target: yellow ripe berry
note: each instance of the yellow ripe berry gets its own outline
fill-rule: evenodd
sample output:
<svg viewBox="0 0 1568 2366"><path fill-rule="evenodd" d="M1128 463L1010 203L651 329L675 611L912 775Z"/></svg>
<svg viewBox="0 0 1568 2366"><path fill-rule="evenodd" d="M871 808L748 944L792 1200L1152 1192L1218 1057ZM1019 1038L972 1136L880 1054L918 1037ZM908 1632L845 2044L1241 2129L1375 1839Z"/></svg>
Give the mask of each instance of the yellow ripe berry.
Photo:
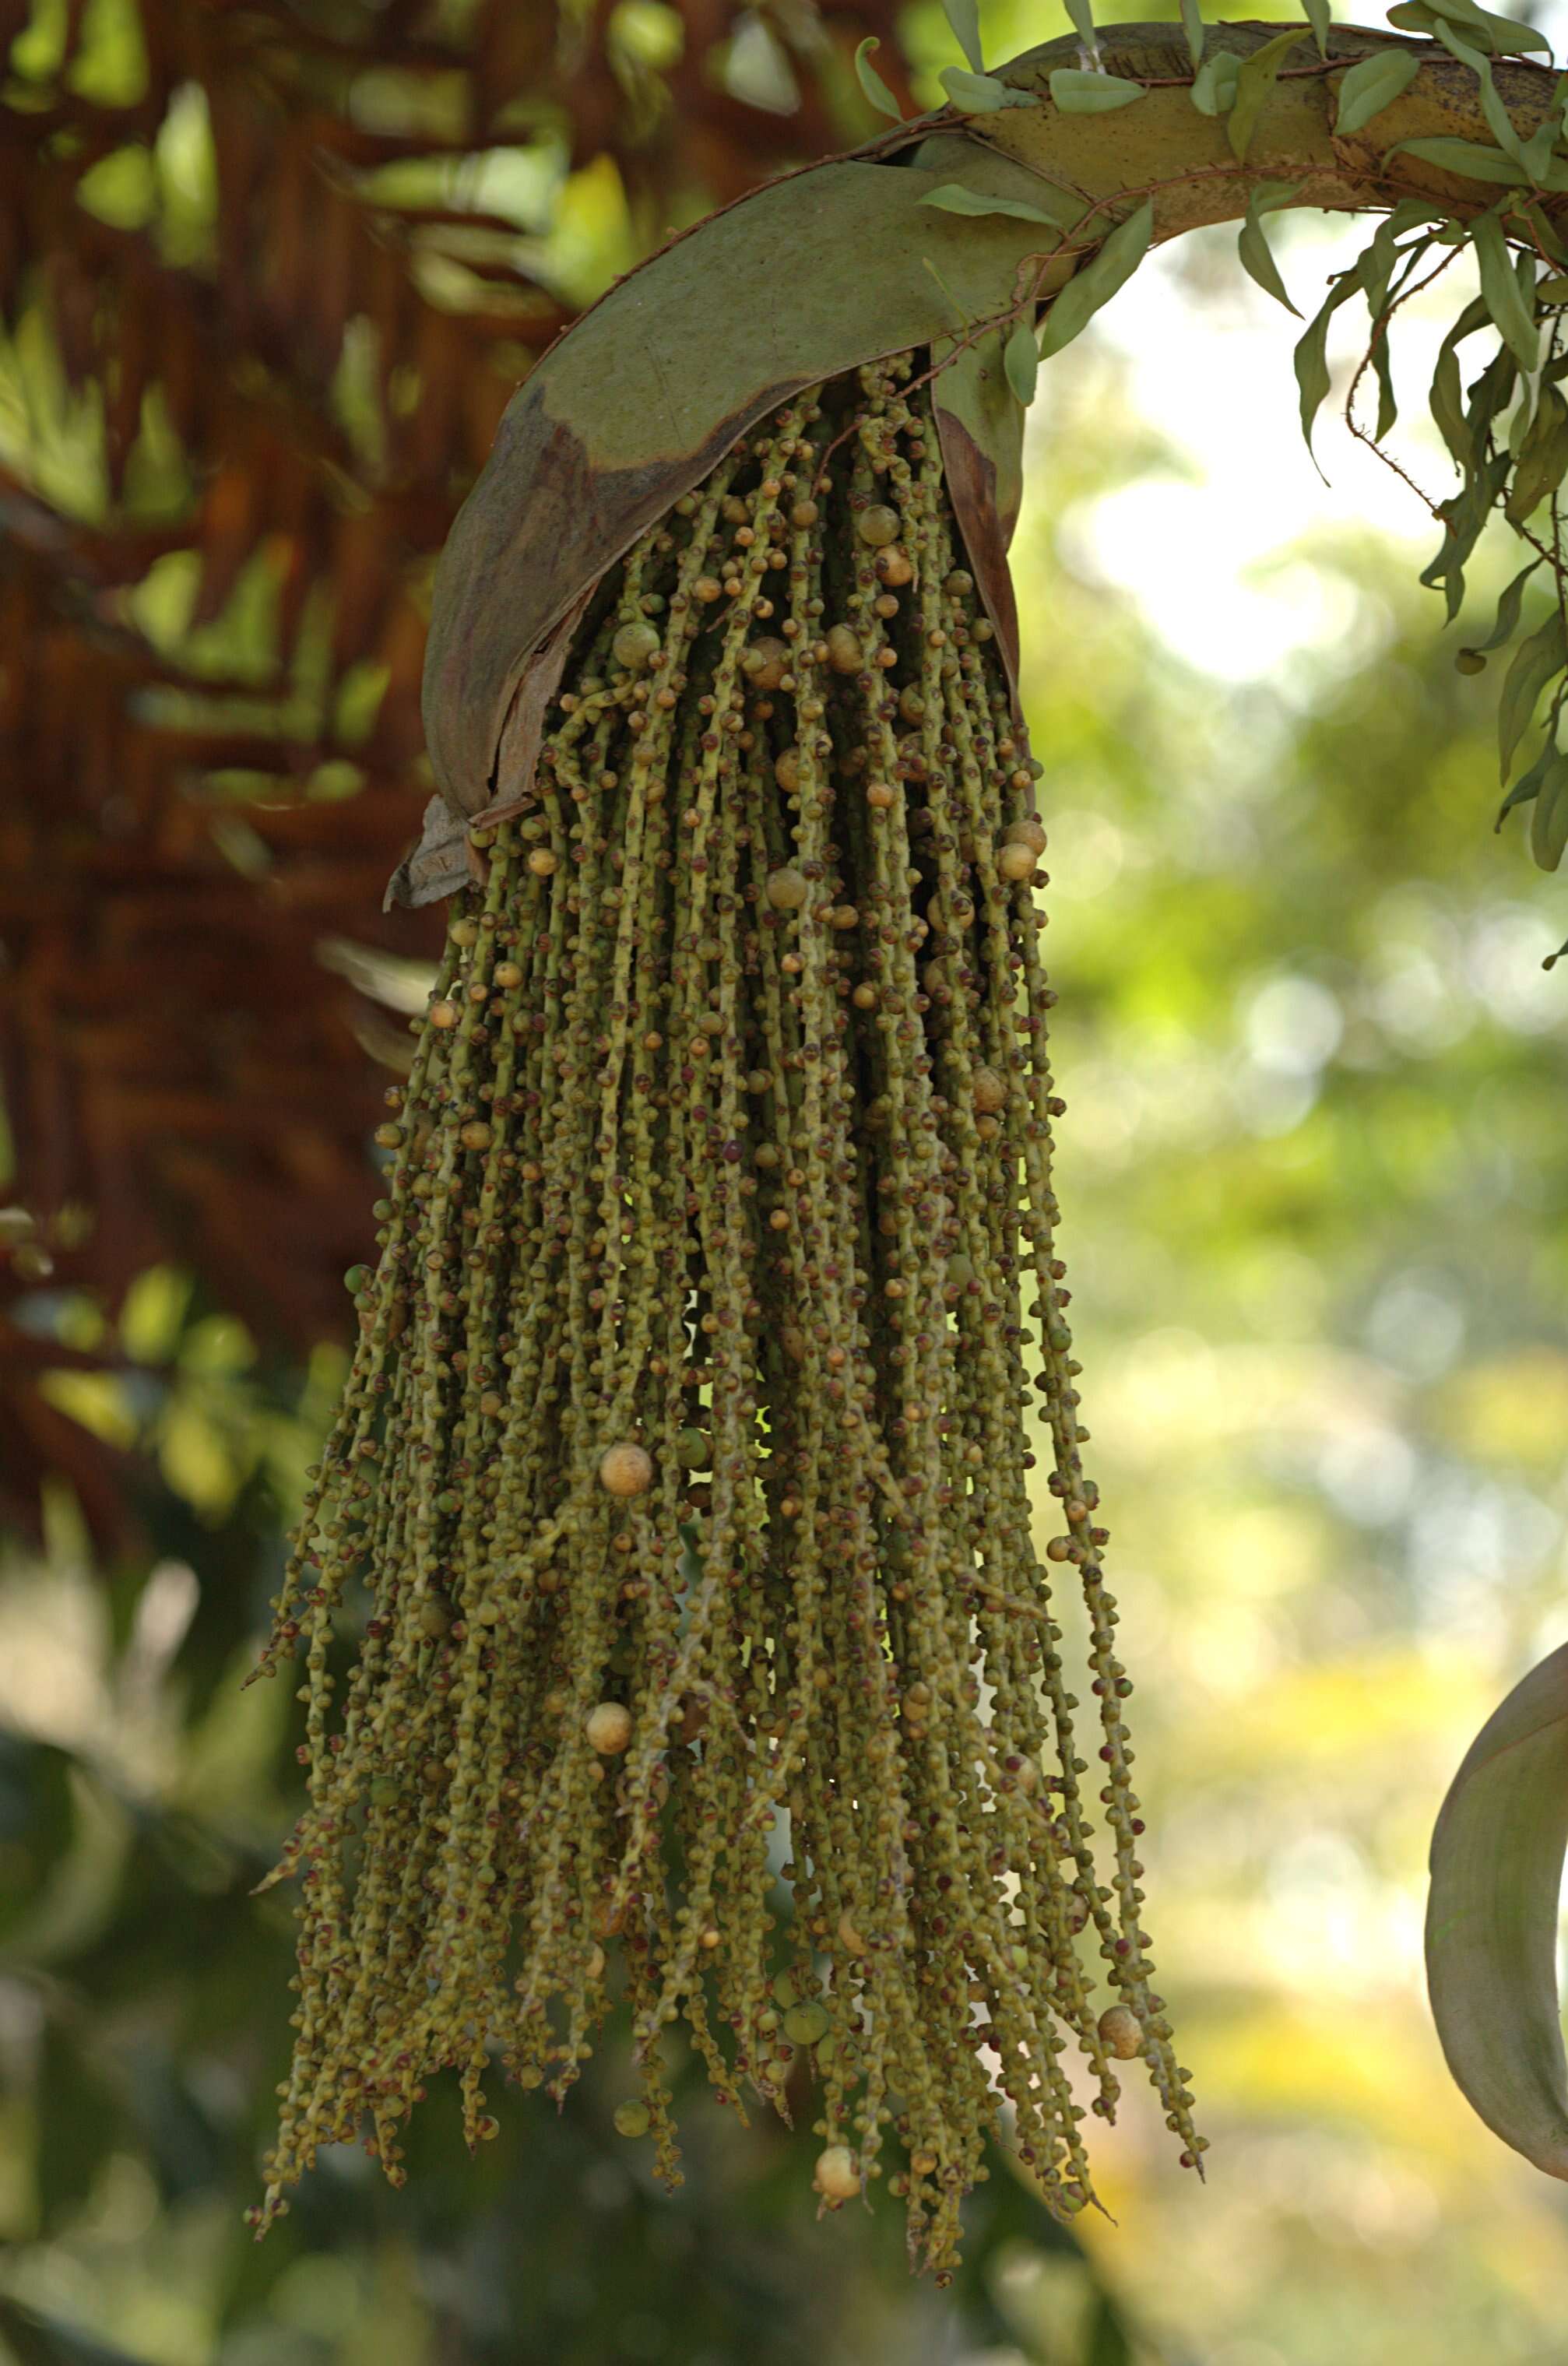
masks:
<svg viewBox="0 0 1568 2366"><path fill-rule="evenodd" d="M1032 817L1027 817L1009 825L1004 834L1005 843L1025 845L1037 856L1044 852L1048 842L1045 830L1039 821Z"/></svg>
<svg viewBox="0 0 1568 2366"><path fill-rule="evenodd" d="M661 648L661 638L656 627L645 622L627 624L617 632L613 642L613 651L617 663L629 671L639 672L646 670Z"/></svg>
<svg viewBox="0 0 1568 2366"><path fill-rule="evenodd" d="M895 545L879 552L874 563L876 576L883 584L890 588L900 588L908 584L914 577L914 565L908 554L900 546Z"/></svg>
<svg viewBox="0 0 1568 2366"><path fill-rule="evenodd" d="M697 579L693 586L694 596L703 604L710 604L722 598L723 587L719 580L710 576L704 576Z"/></svg>
<svg viewBox="0 0 1568 2366"><path fill-rule="evenodd" d="M865 792L867 804L874 809L885 810L891 808L897 801L898 791L893 786L881 782L869 784Z"/></svg>
<svg viewBox="0 0 1568 2366"><path fill-rule="evenodd" d="M434 1003L430 1011L430 1021L434 1028L445 1031L457 1027L461 1014L459 1005L448 999L441 999Z"/></svg>
<svg viewBox="0 0 1568 2366"><path fill-rule="evenodd" d="M777 911L797 911L807 904L810 891L809 883L802 873L788 865L772 873L766 882L765 892L768 903Z"/></svg>
<svg viewBox="0 0 1568 2366"><path fill-rule="evenodd" d="M742 659L742 667L752 687L763 691L772 691L779 688L789 667L791 655L787 643L773 637L764 637L751 645Z"/></svg>
<svg viewBox="0 0 1568 2366"><path fill-rule="evenodd" d="M639 2138L647 2134L652 2122L648 2105L640 2101L629 2101L619 2105L614 2114L614 2124L617 2133L627 2138Z"/></svg>
<svg viewBox="0 0 1568 2366"><path fill-rule="evenodd" d="M829 2146L818 2157L814 2170L814 2182L818 2190L825 2198L835 2201L846 2201L857 2195L861 2189L860 2169L855 2155L847 2146Z"/></svg>
<svg viewBox="0 0 1568 2366"><path fill-rule="evenodd" d="M491 1140L491 1130L489 1124L480 1121L474 1121L461 1126L459 1138L464 1147L471 1151L479 1151L488 1147Z"/></svg>
<svg viewBox="0 0 1568 2366"><path fill-rule="evenodd" d="M402 1128L393 1123L388 1122L376 1127L373 1137L377 1144L384 1148L395 1148L400 1144L403 1139Z"/></svg>
<svg viewBox="0 0 1568 2366"><path fill-rule="evenodd" d="M651 1485L654 1474L651 1458L643 1447L633 1443L621 1443L607 1448L600 1460L598 1475L601 1483L610 1494L628 1499L645 1493Z"/></svg>
<svg viewBox="0 0 1568 2366"><path fill-rule="evenodd" d="M601 1702L590 1714L585 1722L584 1731L591 1747L602 1756L615 1756L625 1752L631 1739L633 1722L629 1710L622 1704L615 1702Z"/></svg>
<svg viewBox="0 0 1568 2366"><path fill-rule="evenodd" d="M983 1114L993 1114L1005 1109L1008 1098L1008 1087L1005 1080L995 1069L983 1065L974 1071L973 1098L975 1109Z"/></svg>
<svg viewBox="0 0 1568 2366"><path fill-rule="evenodd" d="M519 964L510 961L504 961L498 964L493 974L493 983L496 987L504 990L514 988L522 983L524 974Z"/></svg>
<svg viewBox="0 0 1568 2366"><path fill-rule="evenodd" d="M809 527L817 523L820 514L818 505L814 500L801 500L793 504L790 513L791 524L798 529Z"/></svg>
<svg viewBox="0 0 1568 2366"><path fill-rule="evenodd" d="M788 794L793 794L799 788L799 749L792 747L783 750L775 760L773 768L776 783Z"/></svg>
<svg viewBox="0 0 1568 2366"><path fill-rule="evenodd" d="M1031 878L1036 866L1036 858L1032 849L1021 842L1010 842L1002 846L997 856L997 869L1001 879L1010 884L1020 884Z"/></svg>
<svg viewBox="0 0 1568 2366"><path fill-rule="evenodd" d="M864 1010L874 1009L877 1006L879 997L877 988L870 983L863 982L853 988L851 998L856 1008Z"/></svg>
<svg viewBox="0 0 1568 2366"><path fill-rule="evenodd" d="M550 849L536 846L527 856L527 867L530 873L536 877L545 878L551 876L558 867L558 859Z"/></svg>
<svg viewBox="0 0 1568 2366"><path fill-rule="evenodd" d="M865 662L859 636L847 625L836 625L829 629L826 640L828 661L835 671L846 675L857 673Z"/></svg>
<svg viewBox="0 0 1568 2366"><path fill-rule="evenodd" d="M861 513L856 520L856 530L861 540L872 547L885 547L898 540L900 523L897 511L886 504L875 504Z"/></svg>
<svg viewBox="0 0 1568 2366"><path fill-rule="evenodd" d="M928 2148L919 2148L910 2155L909 2164L911 2172L919 2176L929 2176L934 2173L938 2166L938 2156Z"/></svg>
<svg viewBox="0 0 1568 2366"><path fill-rule="evenodd" d="M1129 2060L1136 2057L1143 2049L1143 2034L1135 2015L1126 2006L1117 2005L1110 2008L1100 2015L1098 2025L1100 2039L1108 2053L1117 2059Z"/></svg>

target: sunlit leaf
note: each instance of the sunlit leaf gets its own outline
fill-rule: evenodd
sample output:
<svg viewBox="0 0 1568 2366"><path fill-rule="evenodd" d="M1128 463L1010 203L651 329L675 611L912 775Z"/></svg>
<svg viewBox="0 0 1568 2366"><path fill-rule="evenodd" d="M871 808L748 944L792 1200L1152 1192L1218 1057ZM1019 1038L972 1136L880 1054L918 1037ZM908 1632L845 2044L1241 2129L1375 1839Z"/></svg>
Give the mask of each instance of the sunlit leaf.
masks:
<svg viewBox="0 0 1568 2366"><path fill-rule="evenodd" d="M1049 86L1053 102L1063 113L1092 114L1111 111L1146 96L1143 84L1107 73L1059 68L1049 75Z"/></svg>
<svg viewBox="0 0 1568 2366"><path fill-rule="evenodd" d="M1414 52L1402 49L1388 49L1366 57L1351 67L1338 86L1335 127L1337 136L1347 137L1360 130L1407 88L1418 71L1419 61Z"/></svg>
<svg viewBox="0 0 1568 2366"><path fill-rule="evenodd" d="M1091 54L1098 54L1098 39L1093 16L1092 0L1065 0L1068 17L1084 48Z"/></svg>
<svg viewBox="0 0 1568 2366"><path fill-rule="evenodd" d="M1190 94L1192 103L1199 112L1210 117L1225 115L1235 104L1241 62L1232 51L1219 51L1205 60L1195 76Z"/></svg>
<svg viewBox="0 0 1568 2366"><path fill-rule="evenodd" d="M1426 1943L1428 1986L1438 2032L1451 2074L1476 2112L1504 2141L1551 2175L1568 2179L1568 2082L1556 1985L1558 1902L1568 1836L1568 1650L1565 1645L1549 1656L1511 1692L1472 1744L1445 1800L1433 1835Z"/></svg>
<svg viewBox="0 0 1568 2366"><path fill-rule="evenodd" d="M1332 22L1329 0L1303 0L1303 11L1312 28L1319 57L1326 58L1328 50L1328 37Z"/></svg>
<svg viewBox="0 0 1568 2366"><path fill-rule="evenodd" d="M977 0L942 0L943 10L949 24L971 68L977 73L983 72L985 63L979 28Z"/></svg>
<svg viewBox="0 0 1568 2366"><path fill-rule="evenodd" d="M940 78L951 102L963 112L975 115L995 113L1008 107L1028 107L1037 103L1030 93L1012 88L994 76L952 68L944 70Z"/></svg>
<svg viewBox="0 0 1568 2366"><path fill-rule="evenodd" d="M1551 52L1551 39L1537 28L1481 8L1472 0L1401 0L1401 5L1388 10L1388 23L1400 28L1432 33L1438 19L1468 28L1476 41L1483 41L1495 53L1506 55L1529 51Z"/></svg>
<svg viewBox="0 0 1568 2366"><path fill-rule="evenodd" d="M862 91L871 105L879 112L896 120L903 120L903 111L893 93L870 62L871 53L881 46L876 37L868 37L860 43L855 54L855 69Z"/></svg>
<svg viewBox="0 0 1568 2366"><path fill-rule="evenodd" d="M1227 138L1235 157L1245 162L1259 116L1273 92L1280 67L1289 54L1305 37L1304 31L1294 29L1280 34L1249 55L1241 65L1237 79L1235 102L1226 119Z"/></svg>

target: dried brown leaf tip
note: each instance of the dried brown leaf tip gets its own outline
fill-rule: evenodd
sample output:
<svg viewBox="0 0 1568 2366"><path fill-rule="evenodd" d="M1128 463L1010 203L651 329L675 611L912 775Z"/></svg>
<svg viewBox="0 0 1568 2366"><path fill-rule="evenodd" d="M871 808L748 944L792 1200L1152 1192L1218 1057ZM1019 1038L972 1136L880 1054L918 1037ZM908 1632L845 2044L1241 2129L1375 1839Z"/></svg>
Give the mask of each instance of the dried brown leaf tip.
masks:
<svg viewBox="0 0 1568 2366"><path fill-rule="evenodd" d="M492 2130L485 2091L503 2079L563 2096L613 2009L630 2011L640 2084L616 2119L678 2180L665 2053L680 2022L724 2102L811 2111L824 2209L885 2182L906 2204L911 2254L948 2275L987 2135L1000 2121L1062 2215L1091 2200L1085 2110L1112 2115L1121 2062L1141 2056L1190 2163L1201 2153L1143 1932L1139 1820L1096 1487L1086 1474L1051 1172L1054 1098L1035 902L1039 772L1010 723L1008 687L957 543L928 394L906 359L839 380L779 411L637 543L596 595L520 811L481 836L488 876L462 897L400 1106L376 1272L357 1275L361 1344L280 1594L265 1666L299 1662L310 1798L283 1861L301 1884L297 2045L261 2223L324 2145L362 2135L400 2180L402 2124L434 2072L458 2073L471 2142ZM1086 1604L1092 1710L1079 1714L1048 1578L1070 1563ZM1040 1554L1030 1482L1040 1448L1063 1529Z"/></svg>

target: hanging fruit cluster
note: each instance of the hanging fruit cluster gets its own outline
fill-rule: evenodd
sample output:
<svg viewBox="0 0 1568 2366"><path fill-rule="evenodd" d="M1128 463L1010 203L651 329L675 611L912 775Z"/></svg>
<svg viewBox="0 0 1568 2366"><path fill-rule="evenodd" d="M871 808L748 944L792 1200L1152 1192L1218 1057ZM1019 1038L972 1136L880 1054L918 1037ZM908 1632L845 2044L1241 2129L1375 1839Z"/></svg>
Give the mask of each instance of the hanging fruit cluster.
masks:
<svg viewBox="0 0 1568 2366"><path fill-rule="evenodd" d="M460 897L407 1085L391 1093L378 1267L354 1270L359 1352L289 1565L264 1666L301 1662L310 1799L278 1868L302 1887L296 2048L261 2224L323 2145L365 2135L397 2181L401 2125L434 2072L458 2073L470 2143L493 2131L486 2092L502 2078L563 2096L615 2004L630 2009L641 2085L618 2119L677 2178L665 2043L682 2022L722 2102L809 2108L822 2141L816 2184L833 2207L881 2179L906 2202L912 2254L948 2273L987 2135L1001 2123L1061 2214L1091 2198L1079 2089L1110 2118L1122 2062L1141 2055L1190 2166L1201 2153L1141 1923L1140 1822L1097 1490L1086 1472L1051 1170L1054 1097L1033 886L1045 844L1037 783L951 512L929 390L908 357L837 378L764 419L606 575L580 628L528 786L475 834L484 877ZM1051 1592L1055 1570L1082 1588L1092 1705L1080 1710Z"/></svg>

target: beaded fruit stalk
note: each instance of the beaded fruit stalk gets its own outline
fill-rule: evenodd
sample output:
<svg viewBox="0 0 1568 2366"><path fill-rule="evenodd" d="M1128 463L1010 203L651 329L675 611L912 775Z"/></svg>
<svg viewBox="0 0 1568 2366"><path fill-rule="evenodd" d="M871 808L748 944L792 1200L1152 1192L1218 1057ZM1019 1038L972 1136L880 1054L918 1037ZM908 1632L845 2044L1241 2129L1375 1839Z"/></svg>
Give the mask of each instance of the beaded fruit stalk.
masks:
<svg viewBox="0 0 1568 2366"><path fill-rule="evenodd" d="M306 1657L310 1802L285 1861L304 1881L298 2054L272 2173L275 2192L367 2114L394 2178L400 2123L430 2071L456 2067L477 2138L492 2075L562 2092L619 1992L634 2015L642 2085L622 2113L675 2175L662 2034L682 2020L722 2098L783 2103L794 2058L810 2055L824 2197L837 2203L891 2162L918 2248L943 2264L1003 2096L1024 2156L1065 2212L1090 2192L1066 2051L1082 2052L1100 2111L1115 2105L1118 2059L1143 2052L1190 2158L1199 2144L1148 1966L1116 1643L1094 1484L1084 1475L1051 1173L1053 1097L1032 884L1046 837L1003 670L953 528L929 390L903 359L781 408L633 546L585 618L519 810L479 833L488 876L462 895L408 1084L394 1093L378 1271L359 1273L362 1344L280 1606L280 1638ZM1045 1550L1083 1583L1095 1713L1080 1741L1030 1493L1040 1439L1061 1530ZM346 1596L368 1612L357 1667L339 1685L332 1634Z"/></svg>
<svg viewBox="0 0 1568 2366"><path fill-rule="evenodd" d="M296 2040L261 2223L325 2145L364 2136L399 2182L403 2124L434 2072L456 2071L475 2144L498 2080L565 2095L612 2011L630 2012L638 2081L617 2119L677 2179L667 2050L680 2022L723 2101L810 2109L826 2208L882 2180L906 2202L912 2256L948 2274L987 2135L1000 2126L1063 2216L1092 2199L1082 2123L1117 2106L1120 2063L1140 2057L1188 2166L1202 2157L1143 1928L1139 1818L1097 1490L1086 1471L1052 1172L1051 1004L1039 952L1043 778L1021 724L1007 548L1035 363L1067 341L1160 236L1244 211L1243 260L1269 284L1258 213L1283 201L1379 207L1385 218L1297 355L1307 422L1327 382L1322 332L1348 293L1366 294L1376 358L1402 295L1472 241L1483 287L1446 346L1433 400L1466 480L1435 569L1457 609L1469 550L1492 509L1568 466L1501 408L1534 367L1555 391L1560 316L1525 247L1562 250L1544 202L1496 192L1479 137L1504 122L1540 186L1562 132L1549 76L1488 56L1537 38L1464 5L1467 39L1427 41L1318 29L1318 60L1290 62L1307 28L1120 28L1089 63L1068 43L952 83L963 105L760 193L656 257L576 328L522 388L442 562L427 671L426 720L441 794L395 893L457 898L438 980L387 1124L378 1268L355 1269L359 1350L288 1566L264 1669L302 1661L309 1800L278 1868L301 1888ZM1080 1592L1089 1707L1065 1663L1055 1574ZM1492 320L1501 342L1463 407L1451 347ZM1568 757L1543 757L1512 795L1558 799L1568 837ZM1520 649L1534 692L1568 669L1549 624ZM1519 624L1520 577L1488 648ZM1402 109L1390 144L1359 128Z"/></svg>

